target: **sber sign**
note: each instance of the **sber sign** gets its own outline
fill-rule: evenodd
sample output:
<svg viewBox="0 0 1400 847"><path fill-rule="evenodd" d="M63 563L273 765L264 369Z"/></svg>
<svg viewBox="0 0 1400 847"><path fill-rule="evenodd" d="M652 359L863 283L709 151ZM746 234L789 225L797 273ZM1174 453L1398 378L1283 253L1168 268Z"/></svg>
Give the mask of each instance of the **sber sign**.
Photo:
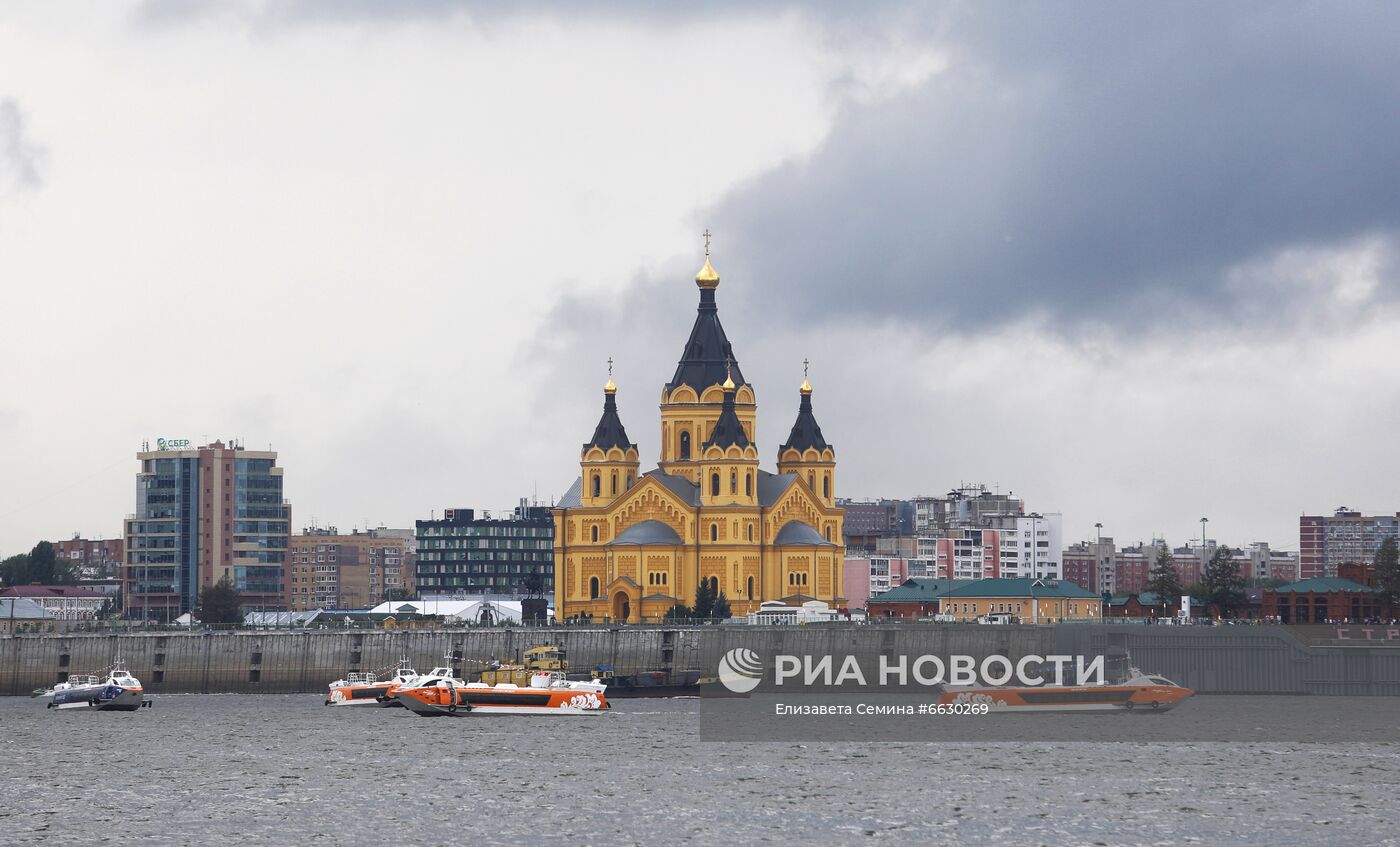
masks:
<svg viewBox="0 0 1400 847"><path fill-rule="evenodd" d="M191 449L192 442L188 439L176 439L156 438L156 448L158 451Z"/></svg>

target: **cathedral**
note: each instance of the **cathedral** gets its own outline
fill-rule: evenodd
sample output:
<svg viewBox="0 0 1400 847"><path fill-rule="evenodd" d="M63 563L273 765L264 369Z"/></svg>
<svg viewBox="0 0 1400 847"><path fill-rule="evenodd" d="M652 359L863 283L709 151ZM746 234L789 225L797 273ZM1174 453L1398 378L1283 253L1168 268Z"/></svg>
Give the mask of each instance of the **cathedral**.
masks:
<svg viewBox="0 0 1400 847"><path fill-rule="evenodd" d="M695 281L699 289L698 313L673 378L661 388L659 467L640 474L638 446L630 441L622 421L611 374L603 390L603 411L591 438L581 449L581 475L554 509L555 617L560 621L589 615L594 621L639 622L660 619L676 604L692 605L702 579L726 596L735 616L757 609L762 602L776 600L794 604L814 599L842 608L843 510L835 506L835 454L814 418L811 387L804 372L795 424L777 452L777 474L761 469L756 436L756 392L745 380L719 319L716 296L720 278L709 260L708 235L705 262Z"/></svg>

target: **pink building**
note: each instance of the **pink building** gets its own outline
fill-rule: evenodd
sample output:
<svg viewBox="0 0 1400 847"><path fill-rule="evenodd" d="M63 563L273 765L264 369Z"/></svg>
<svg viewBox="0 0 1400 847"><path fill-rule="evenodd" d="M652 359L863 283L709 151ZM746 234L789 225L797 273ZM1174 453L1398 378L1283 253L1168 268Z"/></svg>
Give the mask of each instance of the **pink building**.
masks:
<svg viewBox="0 0 1400 847"><path fill-rule="evenodd" d="M939 576L939 567L933 558L910 558L870 555L844 559L843 578L843 587L848 609L865 609L869 599L890 590L911 578L935 578Z"/></svg>

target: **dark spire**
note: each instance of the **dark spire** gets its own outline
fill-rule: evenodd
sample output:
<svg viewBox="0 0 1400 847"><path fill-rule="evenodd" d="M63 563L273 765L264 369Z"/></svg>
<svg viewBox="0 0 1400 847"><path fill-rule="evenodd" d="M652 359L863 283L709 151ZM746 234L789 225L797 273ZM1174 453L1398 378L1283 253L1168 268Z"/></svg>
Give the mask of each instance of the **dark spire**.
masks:
<svg viewBox="0 0 1400 847"><path fill-rule="evenodd" d="M804 381L800 392L801 398L798 416L787 440L780 448L780 453L790 448L801 452L812 447L819 451L831 447L825 440L813 414L811 399L812 388L804 376Z"/></svg>
<svg viewBox="0 0 1400 847"><path fill-rule="evenodd" d="M745 384L742 375L733 359L733 352L718 317L715 294L720 278L709 263L709 234L706 230L706 262L696 280L701 293L697 317L673 378L667 387L671 389L686 383L699 393L709 386L721 383L728 374L740 385ZM726 369L726 362L733 367Z"/></svg>
<svg viewBox="0 0 1400 847"><path fill-rule="evenodd" d="M732 379L732 362L727 362L726 367L726 376L723 384L724 394L723 406L710 437L703 446L707 448L711 446L726 448L733 446L747 447L751 443L745 430L735 411L735 402L736 386Z"/></svg>
<svg viewBox="0 0 1400 847"><path fill-rule="evenodd" d="M616 446L625 451L630 447L636 447L628 439L625 429L618 414L615 397L616 388L610 377L605 389L605 398L604 409L591 440L583 445L584 450L596 447L606 451Z"/></svg>

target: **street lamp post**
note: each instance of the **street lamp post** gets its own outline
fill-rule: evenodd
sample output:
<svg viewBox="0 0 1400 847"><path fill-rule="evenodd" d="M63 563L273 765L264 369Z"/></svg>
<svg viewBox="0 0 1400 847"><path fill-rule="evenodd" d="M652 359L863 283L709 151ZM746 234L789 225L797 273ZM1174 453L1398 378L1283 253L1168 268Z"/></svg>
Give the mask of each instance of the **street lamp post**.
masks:
<svg viewBox="0 0 1400 847"><path fill-rule="evenodd" d="M1096 570L1096 576L1100 585L1099 592L1108 591L1108 582L1106 578L1106 570L1103 565L1101 548L1102 538L1101 532L1103 525L1100 521L1095 523L1096 533L1096 544L1095 548Z"/></svg>

